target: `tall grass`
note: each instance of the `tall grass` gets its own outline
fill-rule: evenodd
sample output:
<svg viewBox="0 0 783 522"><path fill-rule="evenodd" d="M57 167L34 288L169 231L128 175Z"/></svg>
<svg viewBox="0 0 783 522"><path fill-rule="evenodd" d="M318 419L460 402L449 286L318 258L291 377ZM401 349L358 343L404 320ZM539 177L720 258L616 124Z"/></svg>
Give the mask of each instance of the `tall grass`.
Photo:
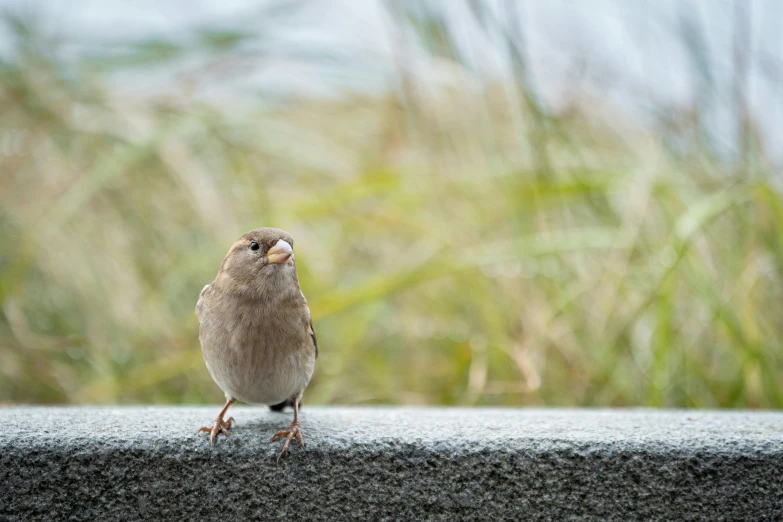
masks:
<svg viewBox="0 0 783 522"><path fill-rule="evenodd" d="M475 86L443 19L397 7L389 22L407 44L399 48L397 86L377 95L344 92L338 97L296 99L281 103L257 96L206 101L181 95L131 95L102 70L143 72L197 52L229 57L246 35L211 31L197 47L137 43L127 55L69 60L29 19L9 17L5 28L15 34L14 56L0 62L0 401L121 403L144 402L218 402L221 395L203 367L193 309L201 287L211 281L231 241L251 228L276 225L295 236L300 280L310 302L321 349L316 375L304 399L310 403L387 403L505 405L636 405L702 407L782 407L783 360L783 203L778 176L757 137L752 117L744 115L741 158L719 153L706 138L698 106L668 112L664 126L642 126L608 104L585 95L560 112L542 105L528 79L521 34L492 18L479 2L467 2L486 31L498 31L509 50L512 75ZM419 47L449 65L449 79L436 87L409 73L404 48Z"/></svg>

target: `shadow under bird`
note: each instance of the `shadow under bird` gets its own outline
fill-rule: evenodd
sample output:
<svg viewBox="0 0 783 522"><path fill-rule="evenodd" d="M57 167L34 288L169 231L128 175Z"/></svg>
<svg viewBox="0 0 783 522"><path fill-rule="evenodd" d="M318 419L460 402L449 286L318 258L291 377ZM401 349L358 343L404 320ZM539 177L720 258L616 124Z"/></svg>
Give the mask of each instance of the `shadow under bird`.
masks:
<svg viewBox="0 0 783 522"><path fill-rule="evenodd" d="M277 432L271 439L286 438L280 456L286 455L293 437L304 446L298 412L301 397L313 374L318 348L307 301L300 289L296 271L292 236L283 230L271 228L259 228L246 233L233 244L224 259L214 281L201 291L196 310L200 325L199 337L206 366L212 378L225 394L227 401L211 427L202 427L197 433L208 432L212 446L220 433L227 435L234 422L233 418L224 419L227 411L236 400L254 404L272 405L276 410L286 403L292 404L294 417L289 429Z"/></svg>

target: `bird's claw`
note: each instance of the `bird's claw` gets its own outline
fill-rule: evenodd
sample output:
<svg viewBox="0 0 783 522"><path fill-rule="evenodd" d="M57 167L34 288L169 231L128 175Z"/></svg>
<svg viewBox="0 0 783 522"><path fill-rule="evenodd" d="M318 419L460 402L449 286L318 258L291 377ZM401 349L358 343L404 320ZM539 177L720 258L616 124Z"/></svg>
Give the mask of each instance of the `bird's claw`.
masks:
<svg viewBox="0 0 783 522"><path fill-rule="evenodd" d="M225 421L221 417L217 417L212 427L203 427L198 430L196 434L209 433L209 437L211 445L214 449L215 442L220 432L228 438L229 434L228 430L232 428L236 424L234 418L232 417Z"/></svg>
<svg viewBox="0 0 783 522"><path fill-rule="evenodd" d="M282 430L278 432L271 438L270 443L280 438L285 437L285 442L281 452L277 459L278 462L288 451L289 445L295 436L304 449L305 445L301 430L301 427L297 419L291 425L288 430Z"/></svg>

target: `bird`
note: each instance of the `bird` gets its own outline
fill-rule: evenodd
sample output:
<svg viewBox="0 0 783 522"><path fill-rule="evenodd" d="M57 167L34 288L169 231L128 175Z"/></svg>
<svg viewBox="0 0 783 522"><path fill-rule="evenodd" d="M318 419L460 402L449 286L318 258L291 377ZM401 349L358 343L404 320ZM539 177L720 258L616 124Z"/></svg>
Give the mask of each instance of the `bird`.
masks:
<svg viewBox="0 0 783 522"><path fill-rule="evenodd" d="M281 438L285 440L278 460L286 454L294 437L304 449L304 440L299 419L299 407L302 396L312 377L318 353L318 345L309 307L299 285L293 249L294 241L288 232L275 228L258 228L248 232L235 241L224 258L214 281L201 290L196 307L199 324L199 338L206 367L213 380L225 394L226 402L212 425L200 428L197 433L207 433L213 448L219 434L227 435L235 422L233 417L225 419L229 407L238 400L246 403L269 405L279 411L287 404L293 405L294 418L289 428L275 433L270 442Z"/></svg>

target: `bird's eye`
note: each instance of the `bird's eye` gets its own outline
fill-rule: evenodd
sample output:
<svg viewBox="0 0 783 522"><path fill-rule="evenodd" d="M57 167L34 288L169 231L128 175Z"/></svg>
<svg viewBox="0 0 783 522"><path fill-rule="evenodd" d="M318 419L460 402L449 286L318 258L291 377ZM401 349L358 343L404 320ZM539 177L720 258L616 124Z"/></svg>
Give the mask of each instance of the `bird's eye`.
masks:
<svg viewBox="0 0 783 522"><path fill-rule="evenodd" d="M249 248L254 251L258 250L259 249L259 245L257 242L253 241L252 243L251 241Z"/></svg>

